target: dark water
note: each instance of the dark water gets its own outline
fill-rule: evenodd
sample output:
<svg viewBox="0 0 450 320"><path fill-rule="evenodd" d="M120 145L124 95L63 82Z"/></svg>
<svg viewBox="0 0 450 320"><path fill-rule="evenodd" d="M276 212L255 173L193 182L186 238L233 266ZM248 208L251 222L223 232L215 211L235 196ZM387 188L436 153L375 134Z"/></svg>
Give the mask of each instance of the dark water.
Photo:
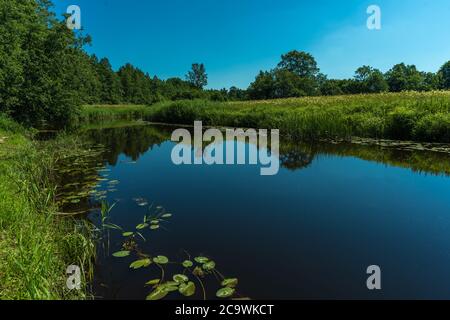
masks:
<svg viewBox="0 0 450 320"><path fill-rule="evenodd" d="M259 166L245 165L237 166L173 165L170 156L174 143L169 141L171 128L150 126L134 126L123 128L84 131L85 137L108 147L103 159L110 171L107 179L120 181L115 191L107 194L108 203L118 201L110 214L110 221L132 232L149 208L139 206L134 199L143 198L173 214L163 228L146 233L147 241L139 248L152 256L165 255L172 261L182 262L187 257L184 249L194 257L201 255L214 259L220 272L227 277L239 277L238 296L256 299L375 298L450 298L450 162L448 154L400 151L364 146L280 142L282 166L277 176L260 176ZM120 250L124 239L119 231L110 230L108 241L99 246L94 287L97 298L120 299L144 299L152 289L144 286L146 281L160 277L161 270L154 264L147 268L132 271L128 265L137 258L113 258L110 253ZM377 264L381 269L382 291L368 291L366 268ZM208 297L212 298L219 287L213 276L204 280ZM97 209L88 217L98 225L101 217ZM167 276L177 272L175 265L168 264L165 271ZM174 293L167 297L177 299L181 295ZM197 283L197 299L202 296ZM101 187L107 191L105 180Z"/></svg>

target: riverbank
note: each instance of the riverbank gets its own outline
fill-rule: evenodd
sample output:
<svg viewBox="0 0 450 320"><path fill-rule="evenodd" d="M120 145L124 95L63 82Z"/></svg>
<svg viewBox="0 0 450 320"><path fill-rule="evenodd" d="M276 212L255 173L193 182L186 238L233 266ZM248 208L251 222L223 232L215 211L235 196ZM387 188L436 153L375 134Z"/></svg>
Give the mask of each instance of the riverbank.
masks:
<svg viewBox="0 0 450 320"><path fill-rule="evenodd" d="M280 129L282 134L298 139L309 140L360 137L365 138L406 140L450 143L450 91L421 93L413 92L381 94L300 98L260 101L232 102L179 101L162 103L152 106L152 111L146 120L171 123L192 124L194 120L203 120L204 125Z"/></svg>
<svg viewBox="0 0 450 320"><path fill-rule="evenodd" d="M75 138L60 137L48 142L33 141L31 131L0 115L0 279L0 299L86 299L89 295L86 288L85 277L89 272L91 262L95 252L93 244L84 226L78 221L57 217L58 209L54 201L56 186L54 180L56 162L66 154L74 153L80 147ZM82 269L82 289L69 291L66 286L66 270L69 265L79 265Z"/></svg>
<svg viewBox="0 0 450 320"><path fill-rule="evenodd" d="M349 139L353 137L450 143L450 91L438 91L434 92L410 92L394 93L296 98L273 100L234 102L215 102L200 100L163 102L150 106L84 106L80 118L84 121L104 121L114 119L142 119L148 121L192 125L195 120L202 120L204 125L252 128L280 129L283 135L302 140L335 139Z"/></svg>

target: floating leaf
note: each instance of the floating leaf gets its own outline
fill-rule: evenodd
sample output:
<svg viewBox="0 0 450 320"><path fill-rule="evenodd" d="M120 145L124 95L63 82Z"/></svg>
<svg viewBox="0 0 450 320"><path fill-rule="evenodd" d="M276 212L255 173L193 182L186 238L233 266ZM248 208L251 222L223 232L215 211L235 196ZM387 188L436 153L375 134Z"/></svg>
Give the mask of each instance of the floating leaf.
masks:
<svg viewBox="0 0 450 320"><path fill-rule="evenodd" d="M149 266L152 263L150 259L149 258L138 260L130 264L130 268L134 269L138 269L140 268Z"/></svg>
<svg viewBox="0 0 450 320"><path fill-rule="evenodd" d="M219 298L226 298L230 297L235 293L235 289L230 287L224 287L226 288L221 288L221 289L217 291L216 296Z"/></svg>
<svg viewBox="0 0 450 320"><path fill-rule="evenodd" d="M151 225L150 228L151 230L155 230L159 229L160 226L158 225Z"/></svg>
<svg viewBox="0 0 450 320"><path fill-rule="evenodd" d="M224 279L221 284L222 286L227 287L232 287L232 288L236 287L238 283L238 279L236 278L230 278L228 279Z"/></svg>
<svg viewBox="0 0 450 320"><path fill-rule="evenodd" d="M150 281L146 282L146 285L155 285L159 284L160 280L161 279L154 279L152 280L148 280Z"/></svg>
<svg viewBox="0 0 450 320"><path fill-rule="evenodd" d="M204 257L196 257L194 260L199 263L202 264L206 263L210 260L208 258Z"/></svg>
<svg viewBox="0 0 450 320"><path fill-rule="evenodd" d="M168 292L165 287L159 287L157 288L147 296L146 300L158 300L162 299L167 296Z"/></svg>
<svg viewBox="0 0 450 320"><path fill-rule="evenodd" d="M154 258L153 257L153 261L158 264L167 264L169 261L167 257L165 256L158 256Z"/></svg>
<svg viewBox="0 0 450 320"><path fill-rule="evenodd" d="M210 261L206 263L202 266L204 270L209 271L215 270L214 269L216 265L217 264L213 261Z"/></svg>
<svg viewBox="0 0 450 320"><path fill-rule="evenodd" d="M168 213L163 215L162 214L162 218L168 218L172 217L172 214Z"/></svg>
<svg viewBox="0 0 450 320"><path fill-rule="evenodd" d="M199 277L203 277L204 275L204 274L203 270L199 267L198 266L194 268L193 273L195 275Z"/></svg>
<svg viewBox="0 0 450 320"><path fill-rule="evenodd" d="M149 226L148 225L147 223L143 223L141 224L140 224L137 226L136 227L137 230L141 230Z"/></svg>
<svg viewBox="0 0 450 320"><path fill-rule="evenodd" d="M195 294L196 287L194 282L187 282L189 283L184 283L180 284L179 288L179 292L184 296L189 297Z"/></svg>
<svg viewBox="0 0 450 320"><path fill-rule="evenodd" d="M125 257L129 256L130 252L131 251L120 251L113 253L113 256L119 258Z"/></svg>
<svg viewBox="0 0 450 320"><path fill-rule="evenodd" d="M183 267L188 268L192 267L193 266L193 262L189 260L186 260L182 263Z"/></svg>
<svg viewBox="0 0 450 320"><path fill-rule="evenodd" d="M158 220L153 220L152 219L151 224L155 225L159 224L160 221Z"/></svg>
<svg viewBox="0 0 450 320"><path fill-rule="evenodd" d="M134 235L134 233L132 232L124 232L122 235L125 237L129 237Z"/></svg>
<svg viewBox="0 0 450 320"><path fill-rule="evenodd" d="M178 283L180 284L185 282L189 281L189 278L185 275L181 274L177 274L173 276L173 280Z"/></svg>

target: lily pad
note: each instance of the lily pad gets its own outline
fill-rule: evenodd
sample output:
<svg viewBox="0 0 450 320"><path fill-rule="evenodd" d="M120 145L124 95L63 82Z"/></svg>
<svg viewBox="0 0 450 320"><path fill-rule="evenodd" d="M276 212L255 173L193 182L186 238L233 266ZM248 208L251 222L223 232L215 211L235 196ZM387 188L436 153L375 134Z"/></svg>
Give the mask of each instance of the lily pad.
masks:
<svg viewBox="0 0 450 320"><path fill-rule="evenodd" d="M148 258L144 259L138 260L130 264L130 268L135 269L137 269L149 266L152 263L150 259Z"/></svg>
<svg viewBox="0 0 450 320"><path fill-rule="evenodd" d="M237 286L238 282L238 279L236 278L230 278L228 279L224 279L221 284L221 285L225 287L229 287L233 288Z"/></svg>
<svg viewBox="0 0 450 320"><path fill-rule="evenodd" d="M219 298L228 298L232 296L235 292L235 289L230 287L224 287L217 291L216 296Z"/></svg>
<svg viewBox="0 0 450 320"><path fill-rule="evenodd" d="M187 282L189 283L184 283L180 284L178 291L184 296L189 297L195 294L196 287L194 282Z"/></svg>
<svg viewBox="0 0 450 320"><path fill-rule="evenodd" d="M158 287L147 296L146 300L160 300L167 296L167 294L170 292L164 287Z"/></svg>
<svg viewBox="0 0 450 320"><path fill-rule="evenodd" d="M119 258L126 257L130 255L130 251L119 251L112 254L115 257Z"/></svg>
<svg viewBox="0 0 450 320"><path fill-rule="evenodd" d="M129 237L134 235L134 233L132 232L124 232L122 235L125 237Z"/></svg>
<svg viewBox="0 0 450 320"><path fill-rule="evenodd" d="M180 284L185 282L189 281L189 278L185 275L181 274L177 274L173 276L173 280L178 283Z"/></svg>
<svg viewBox="0 0 450 320"><path fill-rule="evenodd" d="M201 257L196 257L194 260L198 263L203 264L208 262L209 260L210 259L205 257L199 256Z"/></svg>
<svg viewBox="0 0 450 320"><path fill-rule="evenodd" d="M161 216L163 218L168 218L172 217L172 214L168 213Z"/></svg>
<svg viewBox="0 0 450 320"><path fill-rule="evenodd" d="M150 228L152 230L156 230L160 228L160 226L158 225L151 225Z"/></svg>
<svg viewBox="0 0 450 320"><path fill-rule="evenodd" d="M153 257L153 261L158 264L167 264L169 261L167 257L165 256L158 256L154 258Z"/></svg>
<svg viewBox="0 0 450 320"><path fill-rule="evenodd" d="M193 262L189 260L186 260L182 263L183 267L188 268L192 267L193 266Z"/></svg>
<svg viewBox="0 0 450 320"><path fill-rule="evenodd" d="M149 286L154 285L160 284L158 283L162 280L158 279L154 279L152 280L148 280L150 281L146 282L146 285L151 285Z"/></svg>
<svg viewBox="0 0 450 320"><path fill-rule="evenodd" d="M202 266L204 270L209 271L211 271L215 269L216 263L214 261L210 261L206 263Z"/></svg>
<svg viewBox="0 0 450 320"><path fill-rule="evenodd" d="M143 223L141 224L140 224L137 226L136 227L137 230L141 230L149 226L148 225L147 223Z"/></svg>

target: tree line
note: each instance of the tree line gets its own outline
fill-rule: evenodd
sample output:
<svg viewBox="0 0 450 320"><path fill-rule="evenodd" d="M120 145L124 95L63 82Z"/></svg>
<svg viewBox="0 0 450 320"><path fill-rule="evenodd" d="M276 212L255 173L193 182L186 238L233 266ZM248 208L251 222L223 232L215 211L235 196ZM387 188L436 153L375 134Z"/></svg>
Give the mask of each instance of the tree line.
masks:
<svg viewBox="0 0 450 320"><path fill-rule="evenodd" d="M218 101L264 99L311 96L387 92L397 92L407 90L424 91L450 88L450 61L444 64L437 73L421 72L413 65L398 64L385 73L366 65L356 70L354 78L345 80L329 79L321 73L316 61L312 55L306 52L292 51L282 55L281 60L275 68L269 71L261 71L246 90L235 87L220 90L206 89L208 78L205 66L200 63L194 63L184 78L172 78L164 80L143 71L131 64L126 64L115 71L107 58L100 58L86 53L83 47L91 43L90 37L67 29L65 21L57 19L50 9L52 5L50 0L18 1L0 1L0 111L8 114L19 121L31 125L46 122L63 126L71 121L76 114L79 106L85 104L151 104L166 100L205 99Z"/></svg>

